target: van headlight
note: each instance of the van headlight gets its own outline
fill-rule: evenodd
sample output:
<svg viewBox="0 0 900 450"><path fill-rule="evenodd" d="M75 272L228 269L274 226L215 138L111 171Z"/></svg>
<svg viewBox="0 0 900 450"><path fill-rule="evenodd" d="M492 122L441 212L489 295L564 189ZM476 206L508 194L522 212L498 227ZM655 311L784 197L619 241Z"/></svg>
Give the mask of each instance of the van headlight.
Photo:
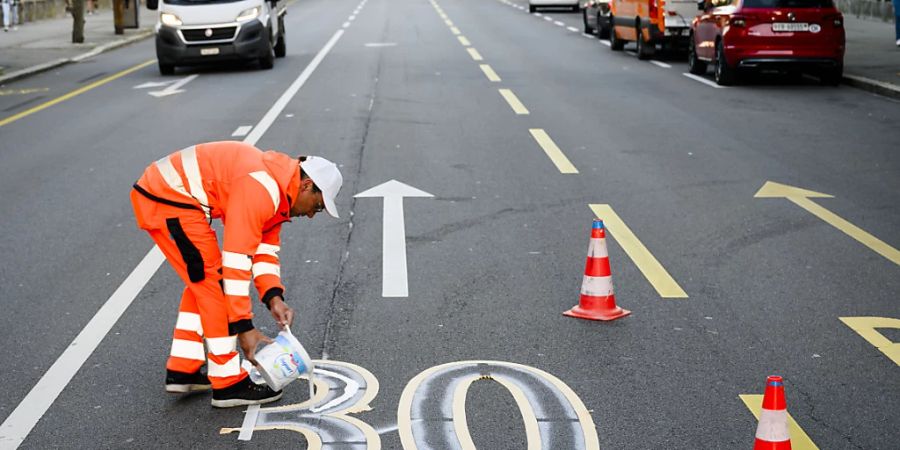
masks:
<svg viewBox="0 0 900 450"><path fill-rule="evenodd" d="M173 27L181 26L183 22L179 17L174 14L165 12L160 14L160 20L162 24Z"/></svg>
<svg viewBox="0 0 900 450"><path fill-rule="evenodd" d="M261 9L257 6L243 11L237 16L236 20L240 22L254 19L258 17Z"/></svg>

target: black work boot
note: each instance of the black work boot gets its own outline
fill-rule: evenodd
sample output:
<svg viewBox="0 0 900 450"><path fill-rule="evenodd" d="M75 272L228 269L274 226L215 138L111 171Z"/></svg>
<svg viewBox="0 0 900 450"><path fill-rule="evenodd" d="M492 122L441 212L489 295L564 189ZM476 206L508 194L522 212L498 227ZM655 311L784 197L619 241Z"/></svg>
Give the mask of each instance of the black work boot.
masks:
<svg viewBox="0 0 900 450"><path fill-rule="evenodd" d="M222 408L258 404L263 404L279 400L282 396L282 391L274 391L266 385L258 385L252 382L248 376L239 382L231 386L221 389L213 389L212 407Z"/></svg>
<svg viewBox="0 0 900 450"><path fill-rule="evenodd" d="M166 378L166 391L170 393L184 393L201 391L205 391L211 389L211 383L207 376L200 371L193 373L188 373L173 371L167 369Z"/></svg>

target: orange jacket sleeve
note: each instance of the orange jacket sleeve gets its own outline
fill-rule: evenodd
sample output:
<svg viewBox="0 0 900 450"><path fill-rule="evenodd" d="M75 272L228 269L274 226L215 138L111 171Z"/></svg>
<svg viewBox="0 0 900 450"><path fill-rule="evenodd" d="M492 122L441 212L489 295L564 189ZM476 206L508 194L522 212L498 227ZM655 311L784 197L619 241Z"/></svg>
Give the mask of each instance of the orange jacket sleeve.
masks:
<svg viewBox="0 0 900 450"><path fill-rule="evenodd" d="M263 233L261 241L252 260L252 272L253 278L260 300L268 306L271 299L275 296L284 296L284 287L281 281L280 274L280 263L278 255L280 248L280 236L281 224L278 224Z"/></svg>
<svg viewBox="0 0 900 450"><path fill-rule="evenodd" d="M235 179L231 188L231 194L227 202L223 244L223 288L228 306L229 334L237 334L253 328L252 320L253 316L249 293L253 258L262 242L264 223L274 215L277 205L278 197L273 196L258 174L269 176L262 171Z"/></svg>

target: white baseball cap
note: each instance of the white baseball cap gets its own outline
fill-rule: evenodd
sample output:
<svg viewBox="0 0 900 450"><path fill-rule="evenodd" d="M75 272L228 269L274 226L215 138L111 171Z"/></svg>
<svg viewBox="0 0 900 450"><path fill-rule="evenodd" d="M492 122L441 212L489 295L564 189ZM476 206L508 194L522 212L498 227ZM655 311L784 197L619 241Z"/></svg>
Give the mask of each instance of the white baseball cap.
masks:
<svg viewBox="0 0 900 450"><path fill-rule="evenodd" d="M343 180L342 175L337 166L332 162L324 158L316 156L307 156L305 161L301 162L301 167L303 171L315 184L321 192L327 212L335 218L339 217L334 200L341 188Z"/></svg>

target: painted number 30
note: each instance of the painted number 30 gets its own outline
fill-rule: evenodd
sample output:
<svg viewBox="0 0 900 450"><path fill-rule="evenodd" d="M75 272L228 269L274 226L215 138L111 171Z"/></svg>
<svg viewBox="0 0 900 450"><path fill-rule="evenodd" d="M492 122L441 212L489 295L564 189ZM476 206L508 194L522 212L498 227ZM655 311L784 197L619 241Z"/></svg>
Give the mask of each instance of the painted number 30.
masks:
<svg viewBox="0 0 900 450"><path fill-rule="evenodd" d="M586 407L573 390L555 376L537 368L501 361L461 361L435 366L420 373L407 384L401 395L398 408L398 431L404 449L456 448L475 449L468 427L465 406L467 392L473 383L480 380L492 380L507 389L516 403L525 426L528 449L555 448L599 450L599 442L594 423ZM325 449L381 449L381 438L374 428L349 414L370 410L369 404L378 394L378 381L368 370L353 364L336 361L316 361L316 395L311 400L293 405L248 410L243 426L239 428L222 428L221 434L240 432L241 439L249 439L253 431L274 430L289 430L305 435L310 450Z"/></svg>

